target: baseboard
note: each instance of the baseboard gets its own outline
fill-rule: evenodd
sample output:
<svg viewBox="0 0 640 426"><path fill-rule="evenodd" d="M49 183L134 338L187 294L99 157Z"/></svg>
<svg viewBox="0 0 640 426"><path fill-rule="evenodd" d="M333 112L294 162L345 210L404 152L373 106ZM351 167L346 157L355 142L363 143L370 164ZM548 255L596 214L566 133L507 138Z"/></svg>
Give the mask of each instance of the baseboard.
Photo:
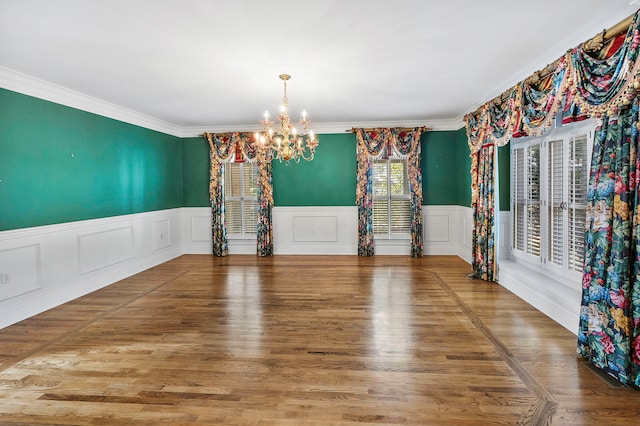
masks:
<svg viewBox="0 0 640 426"><path fill-rule="evenodd" d="M581 296L578 284L575 288L571 288L564 284L556 281L541 273L513 262L504 260L500 262L498 283L577 336L578 328Z"/></svg>

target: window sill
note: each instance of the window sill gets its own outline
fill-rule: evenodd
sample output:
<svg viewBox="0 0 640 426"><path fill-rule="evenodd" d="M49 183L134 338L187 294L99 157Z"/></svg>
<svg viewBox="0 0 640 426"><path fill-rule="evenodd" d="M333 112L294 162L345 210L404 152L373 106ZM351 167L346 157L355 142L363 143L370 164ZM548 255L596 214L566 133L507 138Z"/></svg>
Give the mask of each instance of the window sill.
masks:
<svg viewBox="0 0 640 426"><path fill-rule="evenodd" d="M255 236L249 237L233 236L229 236L227 237L228 241L240 244L250 244L248 243L254 244L257 242L257 238Z"/></svg>
<svg viewBox="0 0 640 426"><path fill-rule="evenodd" d="M374 234L374 241L379 242L387 241L388 242L407 242L411 241L410 235L394 236L390 237L386 235L381 235L379 236Z"/></svg>
<svg viewBox="0 0 640 426"><path fill-rule="evenodd" d="M544 281L554 283L575 291L581 291L582 284L580 279L573 280L565 277L560 276L548 270L546 270L532 263L522 259L512 259L506 260L501 260L499 264L499 274L503 271L521 277L519 278L540 282Z"/></svg>

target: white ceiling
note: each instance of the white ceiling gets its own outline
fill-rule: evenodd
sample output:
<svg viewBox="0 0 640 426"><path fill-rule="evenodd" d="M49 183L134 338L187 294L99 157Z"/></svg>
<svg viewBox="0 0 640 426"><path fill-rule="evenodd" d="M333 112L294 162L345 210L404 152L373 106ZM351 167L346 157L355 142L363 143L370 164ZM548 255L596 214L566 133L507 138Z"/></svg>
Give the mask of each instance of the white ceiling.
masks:
<svg viewBox="0 0 640 426"><path fill-rule="evenodd" d="M364 124L420 122L437 127L461 127L462 116L562 55L566 51L637 11L636 0L545 0L527 1L505 0L390 0L276 0L266 1L244 0L0 0L0 66L7 82L6 74L37 82L41 88L47 85L96 98L117 109L121 108L183 130L242 130L255 127L266 109L275 115L282 99L282 83L277 76L285 71L293 76L288 85L290 109L294 119L305 108L315 125L326 128ZM15 90L9 83L2 86Z"/></svg>

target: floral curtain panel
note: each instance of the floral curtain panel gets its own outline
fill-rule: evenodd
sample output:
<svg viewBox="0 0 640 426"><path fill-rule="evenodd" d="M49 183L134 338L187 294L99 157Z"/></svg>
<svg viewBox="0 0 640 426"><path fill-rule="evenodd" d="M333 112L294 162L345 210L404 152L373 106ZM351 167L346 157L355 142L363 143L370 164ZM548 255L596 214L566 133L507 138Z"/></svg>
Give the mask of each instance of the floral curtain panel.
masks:
<svg viewBox="0 0 640 426"><path fill-rule="evenodd" d="M258 168L259 172L258 181L257 196L259 203L258 207L257 240L257 252L258 256L273 256L273 234L272 223L273 197L272 174L272 165L270 160L265 159L264 155L261 152L258 156Z"/></svg>
<svg viewBox="0 0 640 426"><path fill-rule="evenodd" d="M495 261L490 240L484 238L490 223L484 216L485 211L491 215L489 196L483 208L484 194L491 194L495 175L489 171L487 145L499 145L514 137L540 134L549 127L558 110L563 107L563 123L593 117L600 119L594 144L588 195L587 226L585 237L585 257L578 343L578 353L625 384L640 386L640 257L640 192L638 185L640 166L638 159L638 106L640 90L639 62L640 42L640 15L636 13L627 33L590 52L587 44L576 47L550 66L542 79L535 75L516 86L498 99L489 102L466 117L467 131L472 158L472 189L474 193L474 214L480 212L474 226L474 273L485 273L488 280ZM507 123L507 116L514 122Z"/></svg>
<svg viewBox="0 0 640 426"><path fill-rule="evenodd" d="M472 263L473 277L489 281L493 281L496 277L495 246L495 210L494 191L496 147L492 144L486 144L477 151L472 157L472 175L476 177L472 182L472 205L474 226L472 232Z"/></svg>
<svg viewBox="0 0 640 426"><path fill-rule="evenodd" d="M257 162L259 173L257 197L259 201L257 235L257 255L262 256L269 256L273 254L272 228L272 212L273 204L272 173L271 162L264 159L264 154L255 148L254 135L250 133L233 132L221 134L205 133L203 135L209 143L210 149L210 197L212 212L212 238L213 254L217 256L226 256L228 252L228 244L225 221L224 176L224 169L223 164L233 161L238 162Z"/></svg>
<svg viewBox="0 0 640 426"><path fill-rule="evenodd" d="M592 116L602 116L596 132L591 167L587 211L587 230L585 236L585 257L578 343L578 353L609 374L628 385L640 386L640 259L638 255L640 248L640 192L638 186L640 163L638 159L639 127L638 110L638 71L640 47L640 33L639 18L638 14L617 51L604 59L592 56L579 47L572 52L572 61L575 72L575 102L583 113Z"/></svg>
<svg viewBox="0 0 640 426"><path fill-rule="evenodd" d="M210 182L209 189L212 212L212 242L213 254L216 256L226 256L228 253L228 243L225 222L224 181L224 169L223 164L230 161L234 153L233 144L229 135L222 135L218 136L214 134L205 133L204 136L208 141L210 149Z"/></svg>
<svg viewBox="0 0 640 426"><path fill-rule="evenodd" d="M428 129L421 127L411 129L384 128L378 129L353 129L357 140L357 170L356 203L358 207L358 256L374 256L375 250L373 227L373 195L372 174L373 160L379 158L387 158L392 154L401 158L407 159L410 197L411 201L411 257L423 257L423 249L422 198L421 147L420 138L422 133Z"/></svg>
<svg viewBox="0 0 640 426"><path fill-rule="evenodd" d="M638 149L638 104L636 100L632 107L625 109L618 114L611 114L604 118L597 129L590 175L589 199L587 209L587 232L585 236L585 259L578 342L578 353L625 384L640 386L640 264L636 255L640 252L640 190L637 179L640 175L640 164L637 159Z"/></svg>

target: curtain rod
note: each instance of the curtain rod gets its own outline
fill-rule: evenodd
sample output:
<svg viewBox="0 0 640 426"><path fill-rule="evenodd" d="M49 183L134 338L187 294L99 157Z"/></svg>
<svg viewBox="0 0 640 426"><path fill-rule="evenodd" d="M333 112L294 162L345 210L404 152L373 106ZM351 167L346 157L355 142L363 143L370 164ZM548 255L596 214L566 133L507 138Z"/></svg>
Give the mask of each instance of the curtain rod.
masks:
<svg viewBox="0 0 640 426"><path fill-rule="evenodd" d="M611 38L627 30L631 24L636 13L634 13L623 20L617 24L613 26L604 32L604 39L606 40Z"/></svg>

